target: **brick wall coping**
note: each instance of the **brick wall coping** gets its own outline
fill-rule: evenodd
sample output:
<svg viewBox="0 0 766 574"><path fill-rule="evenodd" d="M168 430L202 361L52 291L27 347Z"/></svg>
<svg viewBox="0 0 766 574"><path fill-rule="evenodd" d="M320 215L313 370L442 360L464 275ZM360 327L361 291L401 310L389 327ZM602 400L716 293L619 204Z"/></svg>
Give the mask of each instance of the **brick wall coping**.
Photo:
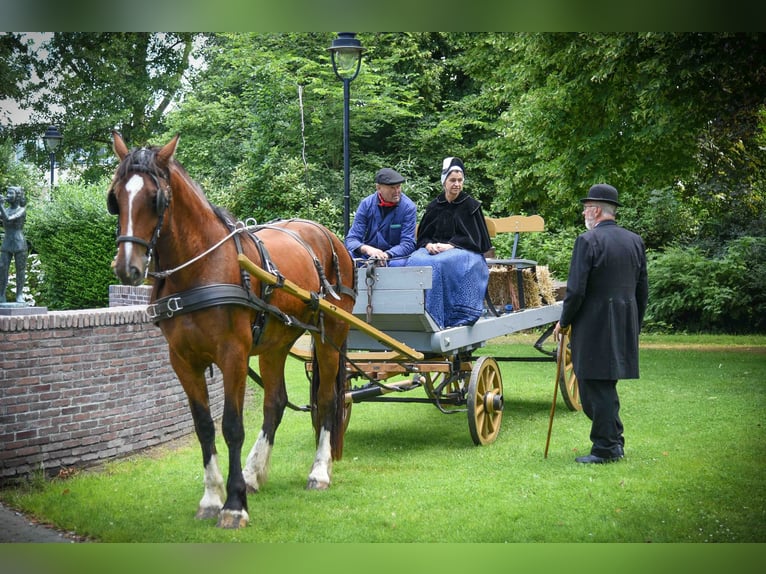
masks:
<svg viewBox="0 0 766 574"><path fill-rule="evenodd" d="M130 324L143 324L151 321L146 311L148 305L134 305L128 306L92 309L83 309L68 311L50 311L44 314L24 315L0 316L0 332L9 332L43 330L105 326L112 326Z"/></svg>

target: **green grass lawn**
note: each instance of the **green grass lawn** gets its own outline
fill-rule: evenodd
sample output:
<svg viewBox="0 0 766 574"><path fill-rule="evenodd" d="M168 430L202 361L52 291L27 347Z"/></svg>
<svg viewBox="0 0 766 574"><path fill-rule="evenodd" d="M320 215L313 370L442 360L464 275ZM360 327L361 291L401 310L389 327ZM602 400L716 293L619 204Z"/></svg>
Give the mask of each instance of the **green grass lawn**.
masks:
<svg viewBox="0 0 766 574"><path fill-rule="evenodd" d="M559 394L548 458L543 458L553 392L555 363L502 362L505 407L501 431L493 445L473 446L465 413L445 415L429 404L362 403L353 405L343 459L335 463L331 489L322 492L304 490L314 451L314 439L309 414L287 410L277 435L269 481L259 494L249 496L250 525L237 531L215 529L214 522L193 519L202 491L201 453L193 436L162 448L81 472L66 480L31 480L28 484L0 491L3 502L63 529L104 542L578 542L766 542L766 512L764 402L766 395L766 337L650 336L642 338L641 379L619 383L626 442L626 459L611 465L577 465L573 458L589 451L589 422L583 413L567 411ZM480 353L495 356L535 356L532 334L493 340ZM253 385L246 409L246 454L259 432L261 389ZM300 363L293 361L287 376L291 403L308 403L308 386ZM219 433L219 454L225 469L227 452Z"/></svg>

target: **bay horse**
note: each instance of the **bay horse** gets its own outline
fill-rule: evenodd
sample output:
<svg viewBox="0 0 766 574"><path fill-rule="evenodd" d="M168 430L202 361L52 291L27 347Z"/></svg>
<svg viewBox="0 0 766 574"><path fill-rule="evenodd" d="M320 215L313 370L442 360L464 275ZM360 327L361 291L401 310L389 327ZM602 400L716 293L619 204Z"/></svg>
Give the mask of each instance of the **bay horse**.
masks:
<svg viewBox="0 0 766 574"><path fill-rule="evenodd" d="M308 477L307 489L329 488L333 461L342 457L344 388L346 376L344 358L348 323L320 311L320 307L299 299L274 286L262 284L239 265L238 257L241 253L262 269L295 283L317 297L333 297L333 304L349 313L354 306L355 265L341 240L322 225L308 220L290 219L257 226L245 226L211 202L175 157L179 134L164 145L129 149L119 133L113 132L113 149L120 161L107 194L107 210L118 217L117 246L113 269L122 284L139 285L150 275L154 280L148 311L168 342L169 360L187 396L202 455L204 470L204 491L195 517L216 518L219 528L239 528L249 523L247 493L259 491L267 479L275 435L288 401L284 371L286 359L295 340L308 330L313 339L313 379L311 383L311 409L317 449ZM262 428L242 468L241 452L244 441L243 408L250 356L257 355L264 393ZM223 378L224 400L221 428L229 454L228 477L225 488L217 462L214 422L211 415L205 371L216 364Z"/></svg>

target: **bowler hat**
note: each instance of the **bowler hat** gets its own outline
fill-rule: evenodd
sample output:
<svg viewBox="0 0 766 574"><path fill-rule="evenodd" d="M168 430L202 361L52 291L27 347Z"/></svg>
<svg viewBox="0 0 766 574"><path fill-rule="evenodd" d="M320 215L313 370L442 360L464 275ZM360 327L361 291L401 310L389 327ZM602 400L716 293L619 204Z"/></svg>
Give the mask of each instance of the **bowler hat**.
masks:
<svg viewBox="0 0 766 574"><path fill-rule="evenodd" d="M613 204L617 206L621 206L618 200L618 191L613 186L606 184L595 184L589 190L588 197L579 200L583 203L589 201L599 201Z"/></svg>
<svg viewBox="0 0 766 574"><path fill-rule="evenodd" d="M399 184L405 181L404 177L396 171L390 168L381 168L377 173L375 177L375 183L379 184L388 185L394 185Z"/></svg>

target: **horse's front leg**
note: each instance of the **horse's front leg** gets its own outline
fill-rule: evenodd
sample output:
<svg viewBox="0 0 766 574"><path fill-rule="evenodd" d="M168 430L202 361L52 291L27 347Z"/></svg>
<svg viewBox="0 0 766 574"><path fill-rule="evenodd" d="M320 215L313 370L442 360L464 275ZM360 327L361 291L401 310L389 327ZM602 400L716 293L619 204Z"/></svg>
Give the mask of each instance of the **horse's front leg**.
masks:
<svg viewBox="0 0 766 574"><path fill-rule="evenodd" d="M210 519L218 516L223 505L225 494L223 477L219 469L215 444L215 435L214 424L208 408L196 403L191 403L191 408L199 441L202 449L204 472L204 492L195 517L199 519Z"/></svg>
<svg viewBox="0 0 766 574"><path fill-rule="evenodd" d="M332 470L331 442L331 431L323 426L320 431L315 458L311 470L309 474L306 488L310 490L325 490L330 487Z"/></svg>
<svg viewBox="0 0 766 574"><path fill-rule="evenodd" d="M215 442L215 428L209 406L209 399L204 372L189 368L177 355L171 353L171 362L187 396L196 434L201 447L204 471L204 493L199 503L196 518L201 519L207 519L217 517L223 505L225 494L223 478L218 466Z"/></svg>
<svg viewBox="0 0 766 574"><path fill-rule="evenodd" d="M267 482L276 431L280 424L288 400L285 383L284 371L288 350L282 350L281 352L273 351L259 355L259 369L264 388L263 411L263 422L261 430L247 458L243 473L246 481L248 492L256 492Z"/></svg>
<svg viewBox="0 0 766 574"><path fill-rule="evenodd" d="M247 360L247 354L243 353L243 357L228 362L228 366L222 368L225 395L222 422L222 432L228 448L229 456L229 464L227 484L227 498L219 515L217 526L223 528L238 528L246 526L249 521L246 486L242 471L241 460L241 452L244 439L243 409Z"/></svg>

